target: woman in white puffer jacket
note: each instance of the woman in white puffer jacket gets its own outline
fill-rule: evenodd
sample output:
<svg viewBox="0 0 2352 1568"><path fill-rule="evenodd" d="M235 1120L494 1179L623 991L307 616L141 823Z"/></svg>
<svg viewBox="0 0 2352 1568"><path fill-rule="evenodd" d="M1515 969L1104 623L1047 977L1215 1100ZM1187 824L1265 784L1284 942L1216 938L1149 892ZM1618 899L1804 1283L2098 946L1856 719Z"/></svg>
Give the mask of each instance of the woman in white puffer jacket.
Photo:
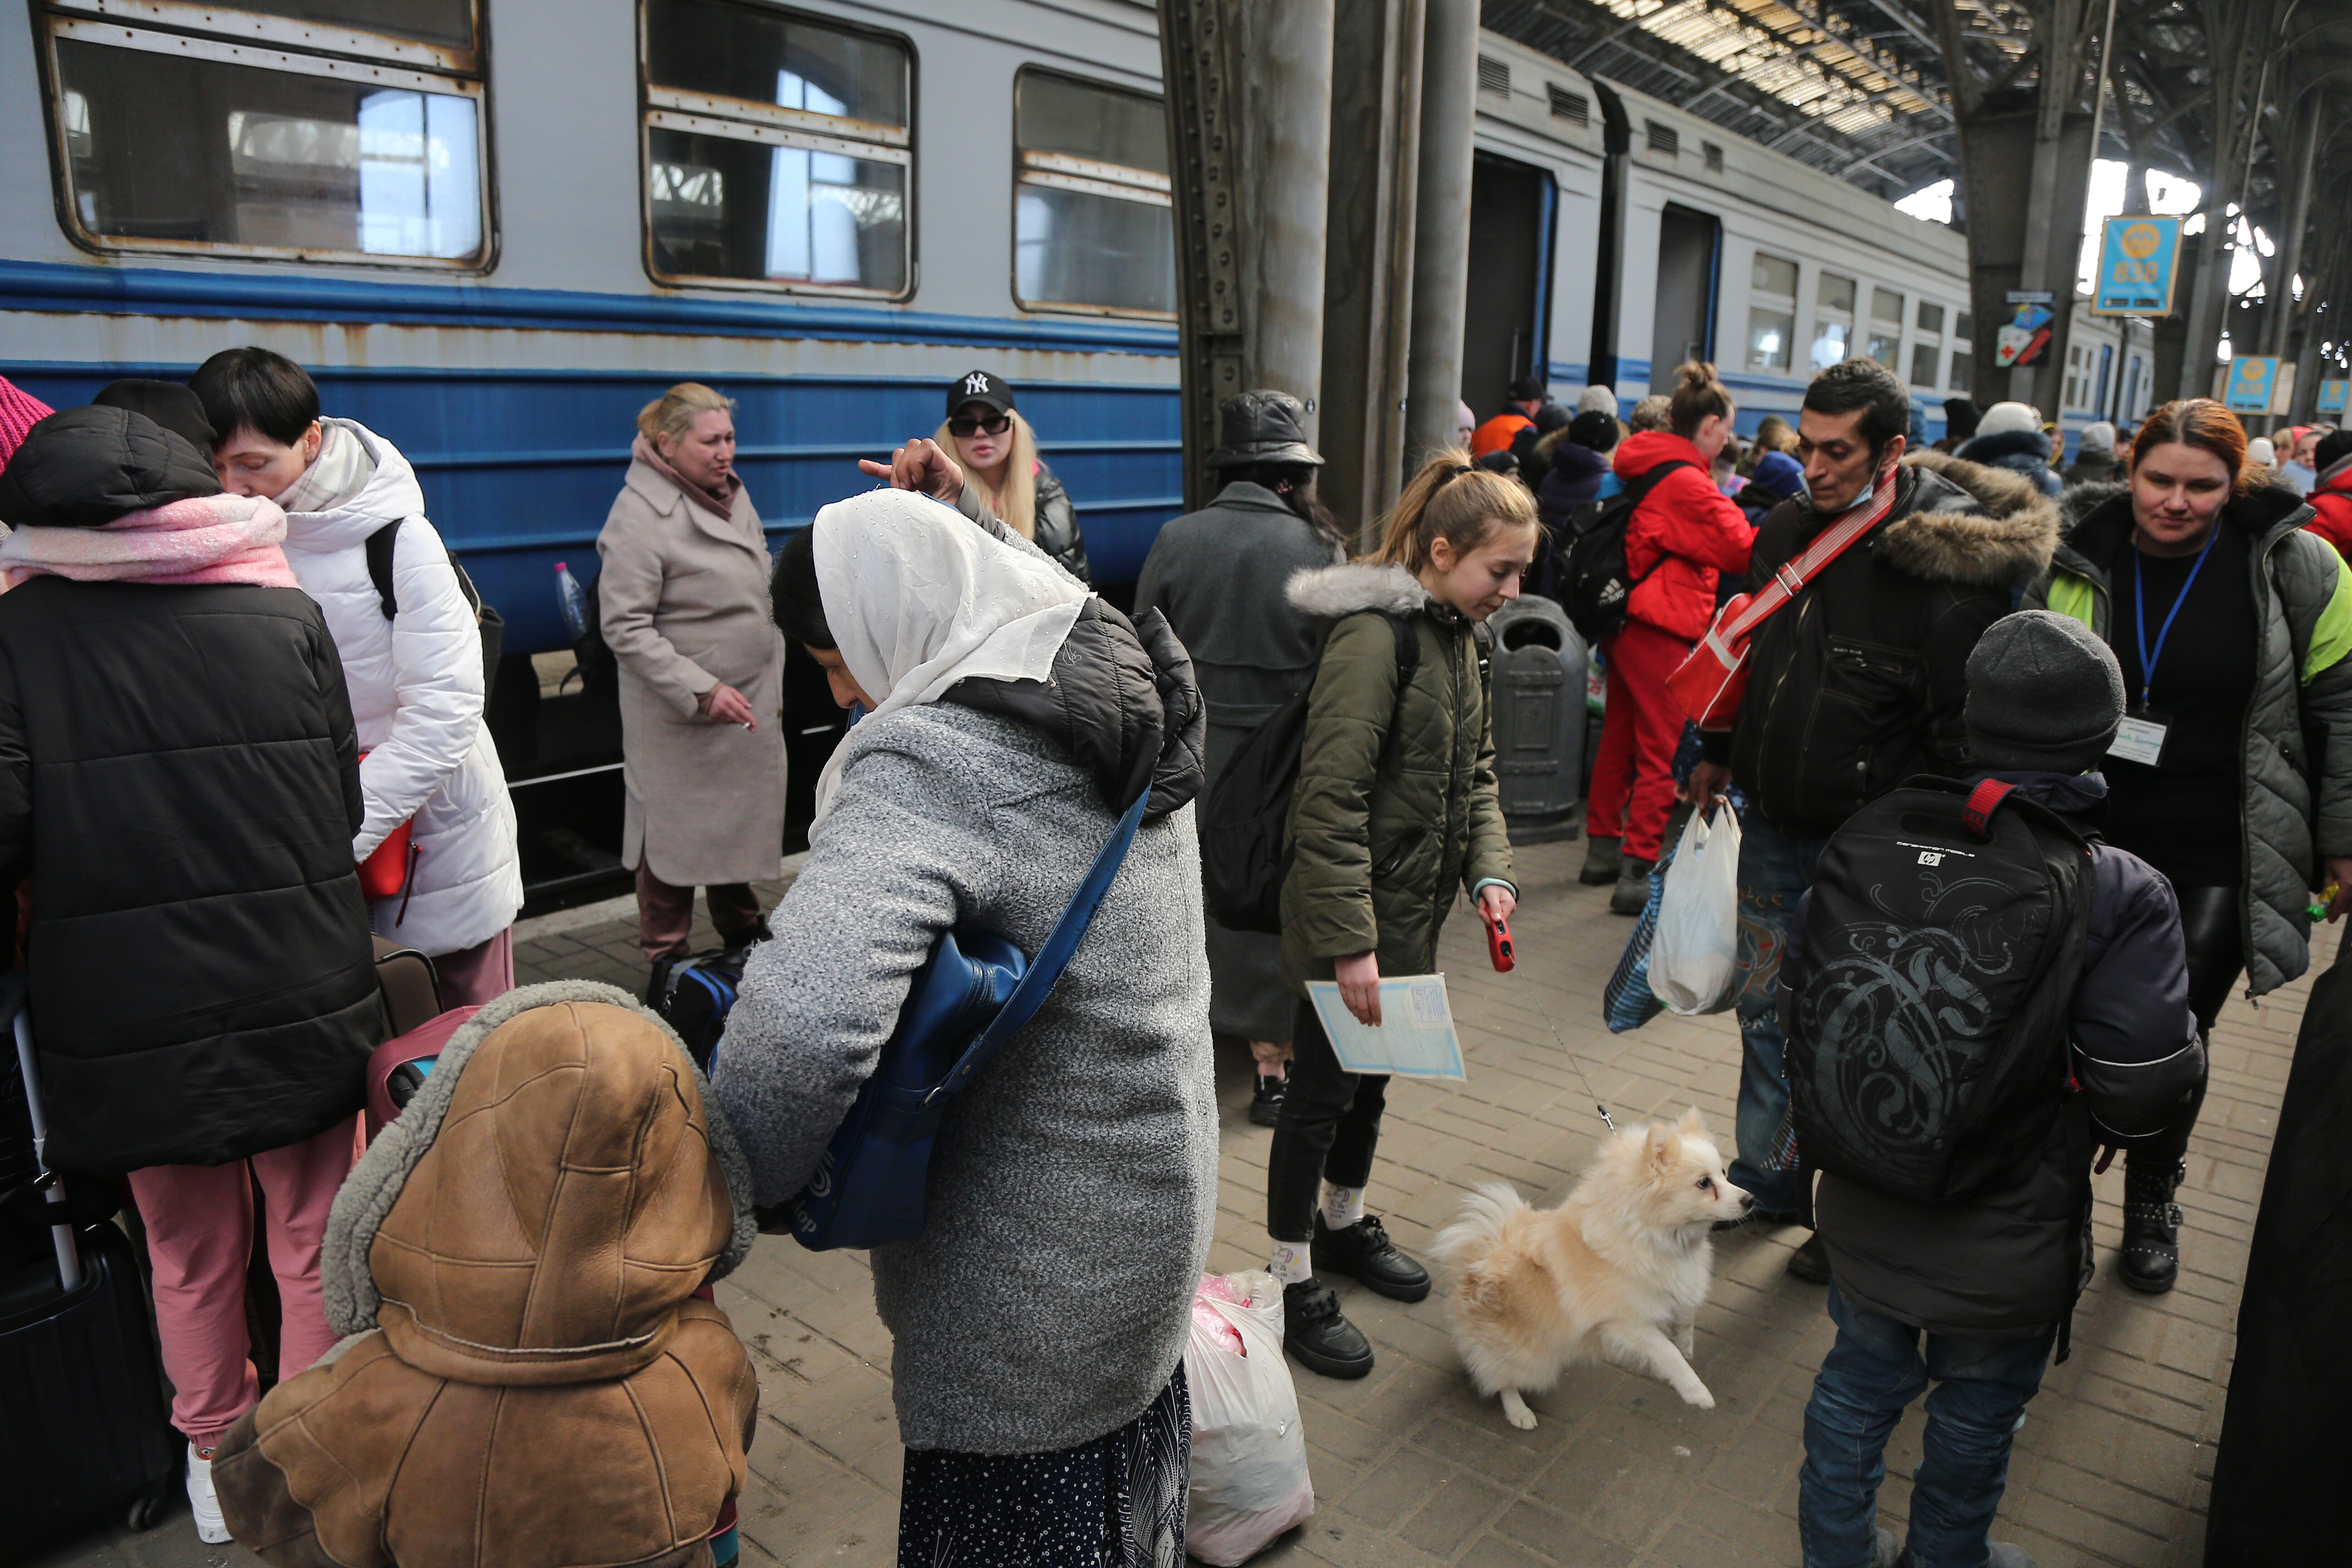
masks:
<svg viewBox="0 0 2352 1568"><path fill-rule="evenodd" d="M316 386L297 364L266 350L245 347L212 356L193 381L219 437L215 458L226 490L275 499L288 514L287 556L301 586L321 607L341 658L362 751L365 820L352 847L360 862L412 816L414 858L403 890L370 906L375 932L434 957L446 1006L485 1002L513 986L510 929L523 900L515 816L484 714L484 674L479 628L439 535L424 515L424 499L412 467L392 444L352 420L320 417ZM365 558L368 537L396 521L391 576L396 614L387 619Z"/></svg>

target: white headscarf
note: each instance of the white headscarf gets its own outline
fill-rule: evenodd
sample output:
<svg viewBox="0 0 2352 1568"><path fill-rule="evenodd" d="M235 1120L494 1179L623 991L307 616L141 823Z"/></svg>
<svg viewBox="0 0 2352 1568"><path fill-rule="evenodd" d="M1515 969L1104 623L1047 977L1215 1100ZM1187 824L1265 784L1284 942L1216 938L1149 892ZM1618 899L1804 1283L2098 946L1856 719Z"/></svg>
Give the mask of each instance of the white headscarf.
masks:
<svg viewBox="0 0 2352 1568"><path fill-rule="evenodd" d="M986 533L953 508L926 496L898 489L879 489L825 506L813 521L813 557L826 622L848 671L877 705L869 718L932 700L966 678L1044 680L1090 592L1042 556L1024 553ZM837 789L845 752L837 747L815 785L814 823L824 820Z"/></svg>

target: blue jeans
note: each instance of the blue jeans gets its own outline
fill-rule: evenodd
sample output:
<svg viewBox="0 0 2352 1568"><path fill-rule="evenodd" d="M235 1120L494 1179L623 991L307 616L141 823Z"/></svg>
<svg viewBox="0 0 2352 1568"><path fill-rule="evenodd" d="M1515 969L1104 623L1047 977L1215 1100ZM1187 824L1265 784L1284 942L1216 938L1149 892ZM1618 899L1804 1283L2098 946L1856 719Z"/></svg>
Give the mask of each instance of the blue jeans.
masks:
<svg viewBox="0 0 2352 1568"><path fill-rule="evenodd" d="M1924 1334L1906 1324L1853 1307L1832 1286L1827 1307L1840 1331L1819 1371L1805 1415L1806 1458L1800 1477L1800 1529L1805 1568L1870 1568L1874 1554L1876 1494L1885 1477L1884 1447L1905 1409L1934 1381L1927 1398L1922 1462L1915 1473L1907 1549L1913 1568L1986 1568L1990 1524L2004 1492L2011 1446L2024 1408L2040 1386L2055 1337L2055 1326L2033 1338L2005 1342Z"/></svg>
<svg viewBox="0 0 2352 1568"><path fill-rule="evenodd" d="M1800 899L1810 886L1827 838L1793 838L1772 826L1759 812L1744 816L1738 876L1740 991L1735 1006L1744 1048L1736 1121L1737 1156L1728 1172L1730 1182L1752 1194L1759 1211L1810 1217L1808 1172L1802 1167L1789 1121L1790 1100L1783 1066L1784 1042L1779 1016L1779 972L1784 943Z"/></svg>

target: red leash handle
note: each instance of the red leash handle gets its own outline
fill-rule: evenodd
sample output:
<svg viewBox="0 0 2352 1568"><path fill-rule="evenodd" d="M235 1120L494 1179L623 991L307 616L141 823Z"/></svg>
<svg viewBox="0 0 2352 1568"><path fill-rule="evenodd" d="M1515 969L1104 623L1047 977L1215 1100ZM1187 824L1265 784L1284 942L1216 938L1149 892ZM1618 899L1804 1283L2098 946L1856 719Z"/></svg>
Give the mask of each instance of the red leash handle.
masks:
<svg viewBox="0 0 2352 1568"><path fill-rule="evenodd" d="M1507 920L1490 913L1481 905L1480 915L1486 925L1491 962L1496 971L1507 973L1515 967L1514 943Z"/></svg>

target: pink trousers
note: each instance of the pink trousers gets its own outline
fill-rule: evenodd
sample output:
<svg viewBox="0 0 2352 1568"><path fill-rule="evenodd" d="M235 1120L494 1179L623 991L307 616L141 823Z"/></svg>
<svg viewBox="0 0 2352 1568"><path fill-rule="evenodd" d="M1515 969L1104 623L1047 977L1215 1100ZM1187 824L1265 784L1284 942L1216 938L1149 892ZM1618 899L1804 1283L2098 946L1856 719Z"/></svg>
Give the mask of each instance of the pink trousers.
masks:
<svg viewBox="0 0 2352 1568"><path fill-rule="evenodd" d="M173 1422L198 1447L210 1447L257 1399L257 1375L250 1361L245 1302L246 1274L255 1241L251 1183L263 1193L268 1254L283 1308L278 1376L289 1378L310 1366L337 1339L323 1319L320 1254L331 1201L353 1163L354 1123L341 1120L310 1140L217 1166L163 1165L134 1171L128 1177L146 1231L163 1362L174 1391Z"/></svg>
<svg viewBox="0 0 2352 1568"><path fill-rule="evenodd" d="M433 958L444 1008L484 1005L514 988L511 926L480 944Z"/></svg>

